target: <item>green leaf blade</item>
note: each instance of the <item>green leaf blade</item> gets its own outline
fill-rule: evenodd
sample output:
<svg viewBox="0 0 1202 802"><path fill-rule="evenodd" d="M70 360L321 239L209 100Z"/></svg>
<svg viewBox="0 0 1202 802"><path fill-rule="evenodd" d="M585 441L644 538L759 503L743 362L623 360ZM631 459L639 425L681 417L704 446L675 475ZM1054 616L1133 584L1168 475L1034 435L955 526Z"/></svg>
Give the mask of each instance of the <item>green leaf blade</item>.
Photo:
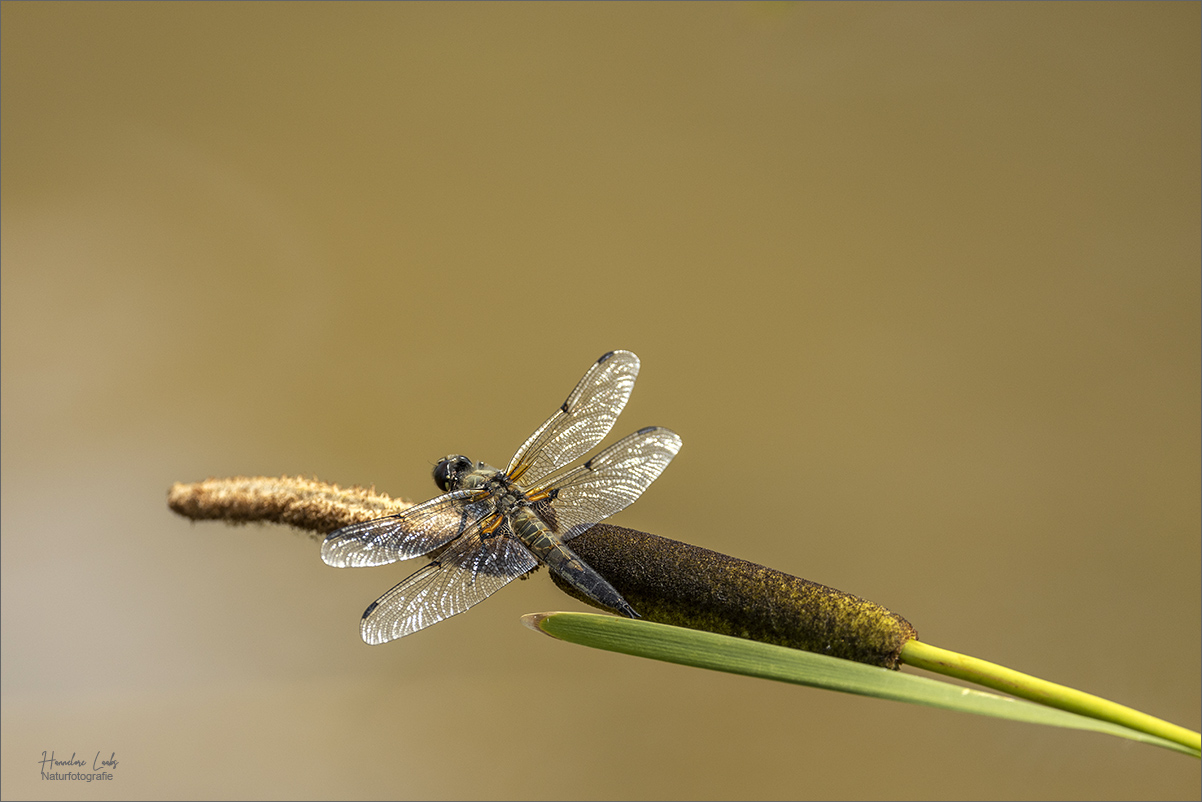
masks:
<svg viewBox="0 0 1202 802"><path fill-rule="evenodd" d="M544 613L524 616L523 622L532 629L568 642L668 662L830 690L1036 724L1099 732L1164 747L1198 757L1200 752L1165 739L1065 711L929 678L780 646L651 622L584 613Z"/></svg>

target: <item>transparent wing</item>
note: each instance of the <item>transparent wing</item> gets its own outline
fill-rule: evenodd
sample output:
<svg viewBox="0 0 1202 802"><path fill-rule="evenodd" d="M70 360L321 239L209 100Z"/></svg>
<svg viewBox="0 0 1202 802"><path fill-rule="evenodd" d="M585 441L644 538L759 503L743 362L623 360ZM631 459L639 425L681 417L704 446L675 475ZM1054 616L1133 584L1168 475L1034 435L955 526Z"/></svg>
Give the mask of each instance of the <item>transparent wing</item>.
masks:
<svg viewBox="0 0 1202 802"><path fill-rule="evenodd" d="M433 562L419 570L384 594L365 611L361 624L361 634L365 642L375 645L400 638L467 610L513 580L536 568L539 561L513 537L497 536L481 539L478 533L454 542Z"/></svg>
<svg viewBox="0 0 1202 802"><path fill-rule="evenodd" d="M324 562L335 567L361 567L382 565L426 554L454 539L478 531L481 521L491 513L492 505L486 502L470 503L471 491L461 490L442 495L412 507L397 515L351 525L330 533L323 542L321 555Z"/></svg>
<svg viewBox="0 0 1202 802"><path fill-rule="evenodd" d="M639 361L636 355L628 351L619 350L604 354L586 373L561 407L536 430L518 450L506 471L512 480L531 485L553 471L575 460L591 449L607 435L629 398L639 369Z"/></svg>
<svg viewBox="0 0 1202 802"><path fill-rule="evenodd" d="M549 526L566 541L590 526L612 515L633 503L662 472L679 451L682 444L681 438L670 430L660 427L646 427L610 446L582 465L552 479L546 486L551 509Z"/></svg>

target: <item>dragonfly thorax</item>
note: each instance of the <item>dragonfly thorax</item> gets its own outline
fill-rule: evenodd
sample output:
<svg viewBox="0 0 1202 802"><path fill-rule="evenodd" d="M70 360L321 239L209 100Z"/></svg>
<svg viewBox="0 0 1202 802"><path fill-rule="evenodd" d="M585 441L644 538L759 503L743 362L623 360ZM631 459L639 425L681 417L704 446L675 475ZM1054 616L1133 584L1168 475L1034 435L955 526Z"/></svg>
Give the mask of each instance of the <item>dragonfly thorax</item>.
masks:
<svg viewBox="0 0 1202 802"><path fill-rule="evenodd" d="M525 534L532 537L538 534L541 528L538 522L528 514L521 511L532 506L525 494L504 472L483 462L475 463L463 455L451 455L439 461L434 471L434 478L439 487L446 492L471 491L473 495L470 503L482 521L496 516L494 526L482 528L482 532L490 536L502 518L509 522L513 533L520 538Z"/></svg>

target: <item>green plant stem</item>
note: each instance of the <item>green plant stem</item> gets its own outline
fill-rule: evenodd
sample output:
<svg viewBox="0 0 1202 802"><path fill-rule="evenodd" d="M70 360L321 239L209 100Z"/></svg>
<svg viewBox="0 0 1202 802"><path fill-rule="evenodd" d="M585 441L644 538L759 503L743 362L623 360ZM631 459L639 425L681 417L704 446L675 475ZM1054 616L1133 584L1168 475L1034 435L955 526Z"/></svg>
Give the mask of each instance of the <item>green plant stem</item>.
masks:
<svg viewBox="0 0 1202 802"><path fill-rule="evenodd" d="M903 646L900 657L902 663L971 682L1036 702L1100 720L1114 723L1184 745L1194 750L1202 749L1202 737L1199 733L1120 704L1071 688L1034 677L990 662L944 649L916 640L910 640Z"/></svg>

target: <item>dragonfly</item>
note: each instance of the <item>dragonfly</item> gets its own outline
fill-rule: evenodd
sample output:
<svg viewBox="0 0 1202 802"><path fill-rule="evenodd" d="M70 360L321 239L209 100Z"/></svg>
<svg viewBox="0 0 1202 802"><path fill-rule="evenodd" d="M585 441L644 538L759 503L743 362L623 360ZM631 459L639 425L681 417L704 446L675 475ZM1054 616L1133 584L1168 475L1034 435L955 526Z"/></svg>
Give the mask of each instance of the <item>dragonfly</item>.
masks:
<svg viewBox="0 0 1202 802"><path fill-rule="evenodd" d="M567 467L598 445L609 432L631 395L640 365L637 355L620 349L603 355L592 365L561 406L522 444L504 471L455 453L439 460L432 473L443 494L391 516L351 525L329 533L322 545L322 561L334 567L373 567L428 554L432 561L383 594L363 614L360 630L364 641L375 645L401 638L471 608L507 584L543 565L585 596L630 618L639 616L614 587L570 549L567 541L637 500L680 450L681 437L664 427L643 427L575 467Z"/></svg>

